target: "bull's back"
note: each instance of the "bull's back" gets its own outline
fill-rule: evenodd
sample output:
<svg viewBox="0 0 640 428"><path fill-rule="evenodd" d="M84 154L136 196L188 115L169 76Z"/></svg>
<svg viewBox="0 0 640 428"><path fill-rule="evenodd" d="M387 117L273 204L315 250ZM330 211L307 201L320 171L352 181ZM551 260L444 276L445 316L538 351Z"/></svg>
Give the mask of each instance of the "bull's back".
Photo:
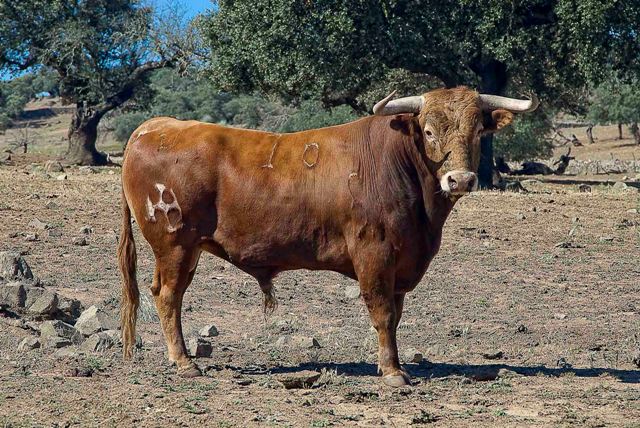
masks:
<svg viewBox="0 0 640 428"><path fill-rule="evenodd" d="M223 255L241 264L277 264L279 255L299 258L300 267L313 267L311 261L344 259L344 240L340 236L350 207L348 181L352 167L344 129L333 128L290 134L276 134L230 128L193 121L180 121L169 118L156 118L142 124L133 134L127 146L123 168L123 186L127 200L144 235L151 245L172 245L176 240L225 250Z"/></svg>

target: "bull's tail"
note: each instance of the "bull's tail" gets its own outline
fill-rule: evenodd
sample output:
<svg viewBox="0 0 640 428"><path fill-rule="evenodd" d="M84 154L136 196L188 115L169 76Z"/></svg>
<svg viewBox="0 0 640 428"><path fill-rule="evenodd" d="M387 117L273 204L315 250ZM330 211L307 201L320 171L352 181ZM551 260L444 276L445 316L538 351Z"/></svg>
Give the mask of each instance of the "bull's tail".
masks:
<svg viewBox="0 0 640 428"><path fill-rule="evenodd" d="M137 318L137 310L139 306L139 292L136 275L137 254L131 224L131 211L127 203L123 190L122 195L122 227L117 256L122 278L121 321L121 329L124 359L128 359L132 357L133 346L135 342L135 333Z"/></svg>

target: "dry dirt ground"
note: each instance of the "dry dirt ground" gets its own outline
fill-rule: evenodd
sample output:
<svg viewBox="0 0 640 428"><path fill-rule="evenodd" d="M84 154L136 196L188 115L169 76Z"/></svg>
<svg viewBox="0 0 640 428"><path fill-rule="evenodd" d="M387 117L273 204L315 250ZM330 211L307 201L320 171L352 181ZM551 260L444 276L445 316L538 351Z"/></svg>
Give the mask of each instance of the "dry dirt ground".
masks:
<svg viewBox="0 0 640 428"><path fill-rule="evenodd" d="M405 364L416 385L396 390L383 386L376 374L376 342L362 300L346 298L344 288L355 283L335 273L300 271L284 273L275 280L280 306L273 316L265 320L261 311L262 294L253 279L213 256L203 256L196 276L186 296L184 316L185 336L193 338L204 324L215 323L221 334L213 339L213 357L197 359L207 376L187 380L178 378L168 362L159 324L148 307L138 329L144 343L132 362L122 362L118 348L103 353L63 355L44 349L18 352L16 346L29 332L0 321L0 426L303 426L396 426L431 424L438 426L640 426L640 369L632 362L640 347L640 214L640 193L632 190L616 191L604 184L592 183L590 194L577 191L580 181L596 182L617 177L571 177L564 183L524 180L528 193L478 192L461 200L445 226L442 249L417 289L408 296L399 332L401 352L412 347L424 353L426 362ZM115 262L116 240L120 222L119 168L99 168L95 174L67 167L67 181L46 176L42 170L43 155L14 156L15 166L0 166L0 250L21 251L35 273L60 294L80 299L86 307L94 303L113 307L119 294L119 276ZM309 369L324 371L314 388L286 390L275 380L279 374ZM150 250L136 229L142 292L146 294L154 263ZM33 233L28 224L34 217L52 226L55 232L39 231L39 241L27 242L22 234ZM277 339L296 335L317 338L320 348L304 349ZM87 246L71 245L84 224L94 228ZM76 377L69 375L75 368L91 368L93 377Z"/></svg>

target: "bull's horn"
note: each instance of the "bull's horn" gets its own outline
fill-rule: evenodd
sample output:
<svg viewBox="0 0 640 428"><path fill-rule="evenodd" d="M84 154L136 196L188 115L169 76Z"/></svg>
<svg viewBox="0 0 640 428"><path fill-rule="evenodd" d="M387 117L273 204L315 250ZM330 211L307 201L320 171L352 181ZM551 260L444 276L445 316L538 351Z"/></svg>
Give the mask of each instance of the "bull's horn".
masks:
<svg viewBox="0 0 640 428"><path fill-rule="evenodd" d="M392 97L395 95L396 91L393 91L392 93L377 103L373 108L373 113L376 115L383 116L407 113L419 113L421 110L424 103L424 100L422 96L413 96L401 98L391 101Z"/></svg>
<svg viewBox="0 0 640 428"><path fill-rule="evenodd" d="M480 98L483 106L483 110L487 110L490 111L498 109L504 109L516 113L525 113L535 111L539 104L539 100L535 94L532 95L530 100L524 100L516 99L494 95L480 94Z"/></svg>

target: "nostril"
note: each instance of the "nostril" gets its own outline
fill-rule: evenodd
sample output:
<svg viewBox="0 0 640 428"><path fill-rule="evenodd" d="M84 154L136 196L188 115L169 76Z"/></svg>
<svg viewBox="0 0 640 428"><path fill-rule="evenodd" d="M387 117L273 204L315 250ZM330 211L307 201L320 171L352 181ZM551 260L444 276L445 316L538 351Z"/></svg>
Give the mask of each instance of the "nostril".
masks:
<svg viewBox="0 0 640 428"><path fill-rule="evenodd" d="M451 190L455 190L458 188L458 184L456 180L452 177L454 176L449 176L447 179L449 186L449 187Z"/></svg>
<svg viewBox="0 0 640 428"><path fill-rule="evenodd" d="M469 181L469 188L470 190L475 188L476 184L477 177L475 175L471 177Z"/></svg>

